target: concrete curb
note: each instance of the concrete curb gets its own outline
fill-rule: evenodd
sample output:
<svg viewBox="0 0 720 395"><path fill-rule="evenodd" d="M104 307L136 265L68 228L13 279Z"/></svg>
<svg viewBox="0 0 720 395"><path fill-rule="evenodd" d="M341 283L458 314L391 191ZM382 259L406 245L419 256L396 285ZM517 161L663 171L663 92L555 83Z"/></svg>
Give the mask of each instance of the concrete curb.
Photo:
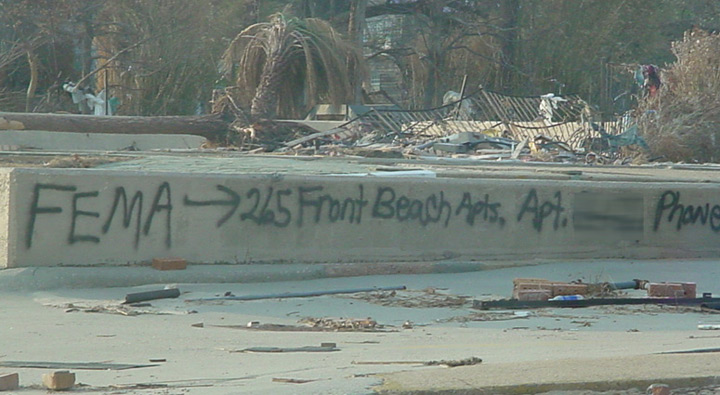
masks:
<svg viewBox="0 0 720 395"><path fill-rule="evenodd" d="M513 266L531 265L538 263L476 262L452 262L368 263L318 264L255 264L233 265L189 265L186 270L168 271L159 271L147 266L133 266L45 267L17 268L0 270L0 291L34 291L64 288L90 288L127 287L151 284L214 283L246 283L292 281L340 277L404 274L459 273L494 269Z"/></svg>

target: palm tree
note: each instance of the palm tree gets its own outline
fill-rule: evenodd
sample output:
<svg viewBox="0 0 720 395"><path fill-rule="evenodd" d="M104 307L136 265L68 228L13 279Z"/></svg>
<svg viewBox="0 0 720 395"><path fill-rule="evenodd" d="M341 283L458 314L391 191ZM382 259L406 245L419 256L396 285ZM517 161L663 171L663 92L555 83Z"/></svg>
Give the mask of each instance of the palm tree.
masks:
<svg viewBox="0 0 720 395"><path fill-rule="evenodd" d="M282 116L298 116L321 100L328 100L334 104L346 103L352 96L347 61L359 65L362 59L361 51L346 40L327 22L316 18L300 19L279 13L271 16L269 22L257 23L246 28L235 37L223 55L223 68L230 76L235 70L237 90L244 93L241 101L249 105L252 119L271 118L277 113Z"/></svg>

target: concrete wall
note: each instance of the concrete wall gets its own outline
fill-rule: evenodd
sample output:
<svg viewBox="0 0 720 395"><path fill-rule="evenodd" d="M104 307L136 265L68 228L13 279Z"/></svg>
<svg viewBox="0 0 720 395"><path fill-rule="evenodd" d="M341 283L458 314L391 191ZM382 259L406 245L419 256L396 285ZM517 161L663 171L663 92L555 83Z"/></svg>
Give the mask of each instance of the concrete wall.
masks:
<svg viewBox="0 0 720 395"><path fill-rule="evenodd" d="M32 149L50 151L106 151L137 150L142 151L158 149L197 149L207 141L204 137L192 135L139 134L135 135L117 134L102 134L25 130L1 130L0 135L0 150L7 151L15 151Z"/></svg>
<svg viewBox="0 0 720 395"><path fill-rule="evenodd" d="M715 257L720 251L720 198L718 185L529 180L496 180L440 178L231 176L192 174L126 173L95 169L16 169L0 175L1 202L9 202L9 211L0 211L0 223L7 232L0 240L6 247L0 264L9 267L68 265L123 264L147 261L155 257L179 256L191 262L324 262L439 259L451 257L466 259L569 257Z"/></svg>

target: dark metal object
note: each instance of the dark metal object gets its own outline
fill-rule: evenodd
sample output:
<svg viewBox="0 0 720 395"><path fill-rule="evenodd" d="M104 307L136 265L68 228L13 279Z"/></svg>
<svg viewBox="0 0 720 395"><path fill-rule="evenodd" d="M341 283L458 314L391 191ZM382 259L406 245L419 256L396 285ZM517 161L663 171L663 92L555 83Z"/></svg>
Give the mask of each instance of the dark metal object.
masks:
<svg viewBox="0 0 720 395"><path fill-rule="evenodd" d="M709 298L602 298L573 300L521 301L513 299L507 300L481 301L475 300L473 304L473 308L482 310L497 309L520 309L543 308L574 308L604 305L632 305L649 304L672 305L700 305L704 303L716 303L720 302L720 298L714 298Z"/></svg>
<svg viewBox="0 0 720 395"><path fill-rule="evenodd" d="M382 291L388 291L405 290L406 286L393 286L389 287L382 287L366 288L350 289L336 290L320 291L298 292L271 294L249 295L234 296L210 298L191 299L188 301L207 301L228 300L245 301L265 299L278 299L304 297L310 297L328 295L356 293Z"/></svg>
<svg viewBox="0 0 720 395"><path fill-rule="evenodd" d="M180 295L180 291L176 288L172 288L170 289L166 289L154 291L141 292L137 293L127 294L125 298L125 302L122 304L127 304L134 303L151 300L169 298L176 298Z"/></svg>

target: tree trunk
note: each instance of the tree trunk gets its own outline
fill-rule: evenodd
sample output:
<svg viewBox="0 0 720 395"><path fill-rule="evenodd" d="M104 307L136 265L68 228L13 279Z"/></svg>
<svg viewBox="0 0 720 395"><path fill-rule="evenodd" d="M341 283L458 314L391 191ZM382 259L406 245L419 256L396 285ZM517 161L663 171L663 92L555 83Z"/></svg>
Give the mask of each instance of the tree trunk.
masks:
<svg viewBox="0 0 720 395"><path fill-rule="evenodd" d="M267 60L263 68L260 80L254 96L251 102L251 116L252 120L267 119L274 117L278 101L277 93L281 82L283 81L282 74L285 68L278 50Z"/></svg>
<svg viewBox="0 0 720 395"><path fill-rule="evenodd" d="M365 16L368 0L352 0L350 7L350 14L348 24L348 35L351 41L354 42L362 51L363 45L363 36L365 21ZM353 102L356 104L362 104L362 82L363 77L362 72L358 69L358 65L354 63L350 57L348 57L348 72L351 79L351 83L353 95Z"/></svg>
<svg viewBox="0 0 720 395"><path fill-rule="evenodd" d="M33 98L37 89L39 74L38 70L38 66L39 60L33 49L28 47L27 52L27 58L30 71L30 79L27 90L26 95L25 111L30 113Z"/></svg>
<svg viewBox="0 0 720 395"><path fill-rule="evenodd" d="M516 86L515 75L516 44L518 40L518 22L519 0L507 0L500 2L501 26L501 59L502 63L501 74L501 81L500 85L503 91L510 93L514 92Z"/></svg>
<svg viewBox="0 0 720 395"><path fill-rule="evenodd" d="M95 116L68 114L25 113L0 112L0 133L4 130L35 130L82 133L121 134L185 134L198 135L212 139L217 139L226 135L228 128L228 124L220 114L214 114L202 116L174 116L152 117L117 116Z"/></svg>

